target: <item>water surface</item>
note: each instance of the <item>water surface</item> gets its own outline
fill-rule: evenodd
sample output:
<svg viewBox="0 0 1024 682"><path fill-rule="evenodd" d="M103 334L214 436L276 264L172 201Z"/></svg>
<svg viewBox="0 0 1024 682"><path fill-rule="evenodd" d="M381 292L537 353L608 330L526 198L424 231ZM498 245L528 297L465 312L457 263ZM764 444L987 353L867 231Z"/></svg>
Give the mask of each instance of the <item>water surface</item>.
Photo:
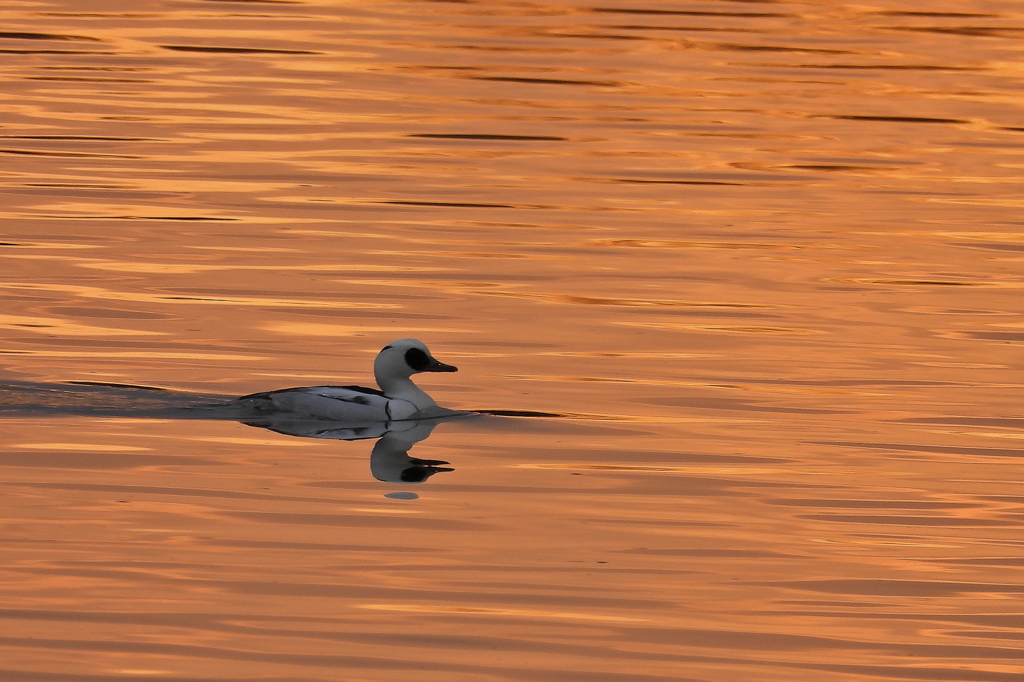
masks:
<svg viewBox="0 0 1024 682"><path fill-rule="evenodd" d="M1024 148L1020 63L1024 16L1018 3L991 1L851 4L780 2L585 3L262 1L41 1L4 4L0 194L0 449L3 551L0 676L22 680L609 680L921 680L1018 681L1022 667L1021 375ZM229 420L170 419L158 410L292 385L371 383L372 357L388 340L417 336L460 373L428 376L420 383L448 408L555 414L439 423L409 456L451 463L420 485L374 478L370 458L375 441L301 437Z"/></svg>

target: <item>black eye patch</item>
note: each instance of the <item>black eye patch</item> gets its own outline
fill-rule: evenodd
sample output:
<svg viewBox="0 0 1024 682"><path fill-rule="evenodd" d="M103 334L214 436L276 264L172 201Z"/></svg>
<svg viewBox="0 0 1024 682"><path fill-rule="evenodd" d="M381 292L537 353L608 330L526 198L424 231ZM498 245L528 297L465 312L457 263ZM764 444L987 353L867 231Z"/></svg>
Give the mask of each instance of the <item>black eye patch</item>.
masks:
<svg viewBox="0 0 1024 682"><path fill-rule="evenodd" d="M417 348L410 348L405 354L405 360L408 365L416 371L422 371L431 364L431 360L427 353Z"/></svg>

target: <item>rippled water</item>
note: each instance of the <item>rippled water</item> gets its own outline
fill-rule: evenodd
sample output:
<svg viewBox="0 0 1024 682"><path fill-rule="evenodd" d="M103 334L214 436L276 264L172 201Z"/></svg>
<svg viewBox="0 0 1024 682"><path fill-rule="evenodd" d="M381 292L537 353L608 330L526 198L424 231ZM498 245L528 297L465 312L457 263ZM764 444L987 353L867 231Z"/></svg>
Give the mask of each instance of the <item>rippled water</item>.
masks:
<svg viewBox="0 0 1024 682"><path fill-rule="evenodd" d="M1019 680L1023 664L1021 438L1024 137L1021 5L1004 1L833 3L809 2L445 2L45 0L3 3L0 157L0 411L2 480L0 678L15 680L521 680L641 682L660 680ZM400 483L370 460L378 432L359 440L315 439L227 419L168 418L181 407L291 385L372 383L371 359L386 341L417 336L462 371L420 381L443 406L556 416L490 416L441 424L391 454L450 463L421 484Z"/></svg>

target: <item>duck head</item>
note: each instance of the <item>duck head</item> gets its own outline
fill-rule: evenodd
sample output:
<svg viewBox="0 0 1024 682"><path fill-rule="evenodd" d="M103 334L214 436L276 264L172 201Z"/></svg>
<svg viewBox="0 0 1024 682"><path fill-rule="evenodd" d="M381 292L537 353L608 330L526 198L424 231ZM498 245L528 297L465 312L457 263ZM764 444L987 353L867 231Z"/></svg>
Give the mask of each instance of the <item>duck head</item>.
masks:
<svg viewBox="0 0 1024 682"><path fill-rule="evenodd" d="M412 403L420 410L436 406L435 402L411 381L411 375L423 372L456 372L457 368L439 361L434 358L425 344L415 339L401 339L390 343L381 350L374 362L374 376L379 386L387 397L405 400Z"/></svg>

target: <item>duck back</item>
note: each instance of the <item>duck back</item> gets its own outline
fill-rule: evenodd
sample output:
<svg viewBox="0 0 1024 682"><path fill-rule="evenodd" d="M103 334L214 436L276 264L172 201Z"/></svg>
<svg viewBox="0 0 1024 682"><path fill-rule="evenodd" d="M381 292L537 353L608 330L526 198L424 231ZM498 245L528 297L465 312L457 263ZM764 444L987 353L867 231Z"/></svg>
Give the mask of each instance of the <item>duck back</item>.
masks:
<svg viewBox="0 0 1024 682"><path fill-rule="evenodd" d="M250 394L236 400L242 407L256 415L287 413L300 417L346 422L369 422L407 419L416 412L416 407L407 401L388 398L381 391L357 386L313 386Z"/></svg>

